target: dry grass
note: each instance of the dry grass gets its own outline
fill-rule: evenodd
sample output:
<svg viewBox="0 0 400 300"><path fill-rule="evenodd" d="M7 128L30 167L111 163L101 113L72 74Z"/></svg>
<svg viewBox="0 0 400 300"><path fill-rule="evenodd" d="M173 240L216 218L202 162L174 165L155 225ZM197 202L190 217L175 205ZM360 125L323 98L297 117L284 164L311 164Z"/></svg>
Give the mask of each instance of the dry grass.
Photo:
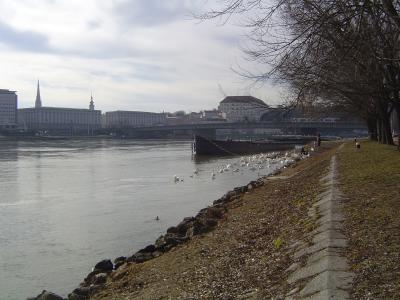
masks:
<svg viewBox="0 0 400 300"><path fill-rule="evenodd" d="M386 146L371 142L362 142L360 150L355 149L353 143L348 143L340 153L340 160L341 188L348 199L345 205L345 214L346 218L345 227L349 241L348 258L356 275L351 296L355 299L400 299L400 157L400 153L392 146Z"/></svg>
<svg viewBox="0 0 400 300"><path fill-rule="evenodd" d="M226 218L218 226L215 230L205 235L195 237L190 241L157 258L142 264L132 264L114 274L113 279L108 281L106 289L94 297L94 299L264 299L285 295L291 288L286 282L287 274L286 269L293 263L291 243L302 238L312 227L307 216L308 210L320 190L319 179L327 169L334 148L328 147L306 161L302 161L293 169L288 169L280 175L294 175L286 179L267 181L265 185L246 194L238 200L232 203Z"/></svg>

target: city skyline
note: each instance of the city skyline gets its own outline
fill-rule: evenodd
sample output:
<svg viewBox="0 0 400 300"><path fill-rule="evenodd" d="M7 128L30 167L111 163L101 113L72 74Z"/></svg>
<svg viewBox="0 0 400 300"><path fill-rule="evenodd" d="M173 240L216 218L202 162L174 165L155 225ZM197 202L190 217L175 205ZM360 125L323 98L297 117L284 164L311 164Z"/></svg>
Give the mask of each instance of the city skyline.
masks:
<svg viewBox="0 0 400 300"><path fill-rule="evenodd" d="M221 27L221 22L199 22L190 17L190 12L198 12L205 1L171 1L160 3L156 1L115 1L111 3L104 1L44 1L39 3L31 1L0 1L4 17L0 23L0 52L3 58L0 62L0 68L6 71L0 74L1 87L18 91L19 107L32 107L36 96L36 81L40 79L42 102L52 107L86 107L92 91L97 106L104 111L120 109L158 112L183 110L196 111L213 108L227 95L253 95L272 105L280 104L279 88L267 84L260 88L250 87L251 82L245 81L231 69L242 68L256 71L256 66L245 60L241 47L246 46L243 27L227 24Z"/></svg>

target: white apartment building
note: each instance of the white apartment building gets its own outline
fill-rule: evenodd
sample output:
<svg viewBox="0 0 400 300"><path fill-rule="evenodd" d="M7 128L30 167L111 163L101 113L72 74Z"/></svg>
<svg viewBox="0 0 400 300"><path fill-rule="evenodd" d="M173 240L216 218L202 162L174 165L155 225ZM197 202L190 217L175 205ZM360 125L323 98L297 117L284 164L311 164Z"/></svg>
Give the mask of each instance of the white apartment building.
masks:
<svg viewBox="0 0 400 300"><path fill-rule="evenodd" d="M119 111L105 112L105 124L107 128L117 128L140 127L162 125L166 124L166 113L159 113L136 111L123 111L117 110Z"/></svg>
<svg viewBox="0 0 400 300"><path fill-rule="evenodd" d="M29 130L38 130L61 133L76 134L80 134L91 133L95 130L101 128L101 111L94 109L93 96L90 101L89 109L69 108L47 107L42 106L39 84L38 82L37 90L37 94L34 108L24 108L18 110L18 122L20 127Z"/></svg>
<svg viewBox="0 0 400 300"><path fill-rule="evenodd" d="M0 129L3 128L12 128L16 127L17 121L17 96L15 91L12 91L4 89L0 89Z"/></svg>
<svg viewBox="0 0 400 300"><path fill-rule="evenodd" d="M227 119L228 122L242 122L247 121L252 122L256 122L260 121L261 116L269 110L269 106L261 100L257 98L250 96L228 96L223 100L219 104L218 110L222 112L223 116Z"/></svg>

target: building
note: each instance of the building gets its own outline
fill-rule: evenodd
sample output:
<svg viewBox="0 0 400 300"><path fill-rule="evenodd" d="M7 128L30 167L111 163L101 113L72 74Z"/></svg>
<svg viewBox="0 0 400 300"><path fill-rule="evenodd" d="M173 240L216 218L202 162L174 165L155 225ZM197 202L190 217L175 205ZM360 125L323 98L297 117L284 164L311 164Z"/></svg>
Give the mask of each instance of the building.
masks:
<svg viewBox="0 0 400 300"><path fill-rule="evenodd" d="M201 122L203 117L203 113L201 112L190 112L188 115L188 123L193 124L199 123Z"/></svg>
<svg viewBox="0 0 400 300"><path fill-rule="evenodd" d="M119 111L105 112L105 126L108 128L118 128L141 127L162 125L166 124L166 114L164 113L143 112L139 111L123 111L117 110Z"/></svg>
<svg viewBox="0 0 400 300"><path fill-rule="evenodd" d="M258 122L263 114L269 110L269 106L261 100L257 98L250 96L229 96L220 102L218 109L221 112L228 122Z"/></svg>
<svg viewBox="0 0 400 300"><path fill-rule="evenodd" d="M20 127L26 130L40 131L57 134L69 134L73 135L92 134L93 131L101 128L101 110L95 110L93 98L92 95L88 109L50 107L42 106L42 102L40 94L40 87L38 81L36 99L34 108L24 108L18 110L18 122Z"/></svg>
<svg viewBox="0 0 400 300"><path fill-rule="evenodd" d="M0 129L6 129L15 128L17 124L17 96L15 91L12 91L4 89L0 89Z"/></svg>
<svg viewBox="0 0 400 300"><path fill-rule="evenodd" d="M213 110L205 110L200 113L202 113L201 117L203 121L210 121L221 122L226 121L225 117L224 119L221 112L215 109Z"/></svg>

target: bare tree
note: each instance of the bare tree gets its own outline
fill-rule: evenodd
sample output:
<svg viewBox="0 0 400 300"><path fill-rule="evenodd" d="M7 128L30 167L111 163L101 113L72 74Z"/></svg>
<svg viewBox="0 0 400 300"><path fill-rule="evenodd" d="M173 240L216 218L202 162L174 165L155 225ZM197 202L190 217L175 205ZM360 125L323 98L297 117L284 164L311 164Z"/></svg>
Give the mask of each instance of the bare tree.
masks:
<svg viewBox="0 0 400 300"><path fill-rule="evenodd" d="M242 71L242 75L257 81L271 79L288 84L297 96L295 101L337 107L355 112L366 120L371 132L376 133L380 142L393 144L389 119L392 110L396 110L400 117L400 15L400 1L380 0L327 0L323 1L313 0L225 0L221 9L216 9L199 16L201 19L220 18L226 21L236 15L244 18L244 26L248 28L252 47L245 50L247 57L267 66L266 72L257 74Z"/></svg>

